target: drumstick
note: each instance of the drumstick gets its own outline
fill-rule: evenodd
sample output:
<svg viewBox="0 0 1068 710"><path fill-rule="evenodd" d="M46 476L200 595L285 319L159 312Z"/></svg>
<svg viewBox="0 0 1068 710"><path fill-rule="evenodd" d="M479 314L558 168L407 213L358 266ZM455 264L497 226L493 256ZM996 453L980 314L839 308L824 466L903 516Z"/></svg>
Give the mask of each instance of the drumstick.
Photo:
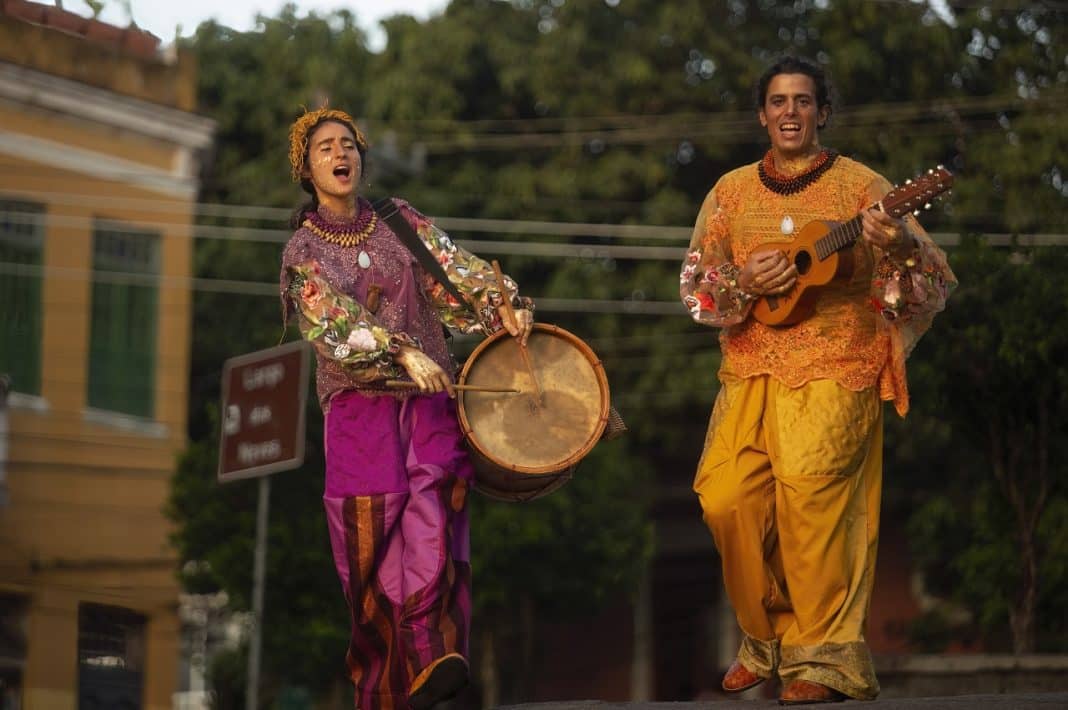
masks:
<svg viewBox="0 0 1068 710"><path fill-rule="evenodd" d="M501 388L475 385L453 384L452 389L459 391L467 391L497 393L519 393L520 390L512 388ZM387 380L385 384L388 388L399 389L410 389L420 387L417 383L411 381L401 380Z"/></svg>
<svg viewBox="0 0 1068 710"><path fill-rule="evenodd" d="M505 287L503 275L498 260L492 260L492 265L503 300L507 317L513 326L518 329L518 322L509 296ZM536 403L541 403L543 399L542 391L538 382L530 355L525 343L515 340L532 381Z"/></svg>

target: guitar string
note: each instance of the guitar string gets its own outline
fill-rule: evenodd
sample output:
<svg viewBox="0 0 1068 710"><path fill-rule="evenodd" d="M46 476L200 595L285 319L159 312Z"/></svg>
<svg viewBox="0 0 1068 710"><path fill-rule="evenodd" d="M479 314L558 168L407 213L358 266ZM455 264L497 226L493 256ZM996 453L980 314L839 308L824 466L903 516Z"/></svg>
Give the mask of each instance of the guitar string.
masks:
<svg viewBox="0 0 1068 710"><path fill-rule="evenodd" d="M816 240L817 257L822 261L827 258L833 253L855 242L862 232L862 214L858 214L846 222L840 224L830 230L827 235ZM905 200L903 204L908 207L910 200ZM940 181L937 186L941 189L942 185ZM886 196L891 197L896 190ZM884 211L888 211L884 205ZM887 201L885 196L883 202ZM916 198L921 197L917 194Z"/></svg>

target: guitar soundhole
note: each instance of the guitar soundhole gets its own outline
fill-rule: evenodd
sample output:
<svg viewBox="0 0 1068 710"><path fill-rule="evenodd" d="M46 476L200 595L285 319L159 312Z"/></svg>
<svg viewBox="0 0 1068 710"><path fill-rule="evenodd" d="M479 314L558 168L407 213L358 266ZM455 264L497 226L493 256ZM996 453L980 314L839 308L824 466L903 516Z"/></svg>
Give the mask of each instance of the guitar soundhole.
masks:
<svg viewBox="0 0 1068 710"><path fill-rule="evenodd" d="M810 269L812 265L812 256L806 251L800 251L795 255L794 262L799 275L805 275Z"/></svg>

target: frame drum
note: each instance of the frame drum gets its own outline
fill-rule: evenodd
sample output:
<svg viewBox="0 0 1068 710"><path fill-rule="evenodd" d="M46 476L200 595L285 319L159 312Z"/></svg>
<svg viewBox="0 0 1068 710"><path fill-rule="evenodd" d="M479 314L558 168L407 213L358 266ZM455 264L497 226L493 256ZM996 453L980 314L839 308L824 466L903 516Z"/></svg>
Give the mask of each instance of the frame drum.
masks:
<svg viewBox="0 0 1068 710"><path fill-rule="evenodd" d="M585 343L572 333L552 325L536 323L526 344L543 399L536 399L530 373L525 365L517 341L503 329L482 342L467 359L458 380L459 384L514 389L519 393L457 392L457 407L460 424L469 447L475 471L475 488L489 497L512 502L531 500L556 490L571 478L574 467L597 443L605 429L610 409L609 387L602 363Z"/></svg>

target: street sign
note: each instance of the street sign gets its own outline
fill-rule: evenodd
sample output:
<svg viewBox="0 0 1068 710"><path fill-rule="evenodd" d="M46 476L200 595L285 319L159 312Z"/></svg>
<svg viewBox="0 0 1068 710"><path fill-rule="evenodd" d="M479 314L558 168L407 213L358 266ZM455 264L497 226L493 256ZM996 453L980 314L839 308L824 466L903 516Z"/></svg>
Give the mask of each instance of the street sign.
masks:
<svg viewBox="0 0 1068 710"><path fill-rule="evenodd" d="M309 346L303 340L231 358L224 363L222 384L221 435L220 433L218 480L224 482L266 475L299 466L304 459L305 417L309 363Z"/></svg>

